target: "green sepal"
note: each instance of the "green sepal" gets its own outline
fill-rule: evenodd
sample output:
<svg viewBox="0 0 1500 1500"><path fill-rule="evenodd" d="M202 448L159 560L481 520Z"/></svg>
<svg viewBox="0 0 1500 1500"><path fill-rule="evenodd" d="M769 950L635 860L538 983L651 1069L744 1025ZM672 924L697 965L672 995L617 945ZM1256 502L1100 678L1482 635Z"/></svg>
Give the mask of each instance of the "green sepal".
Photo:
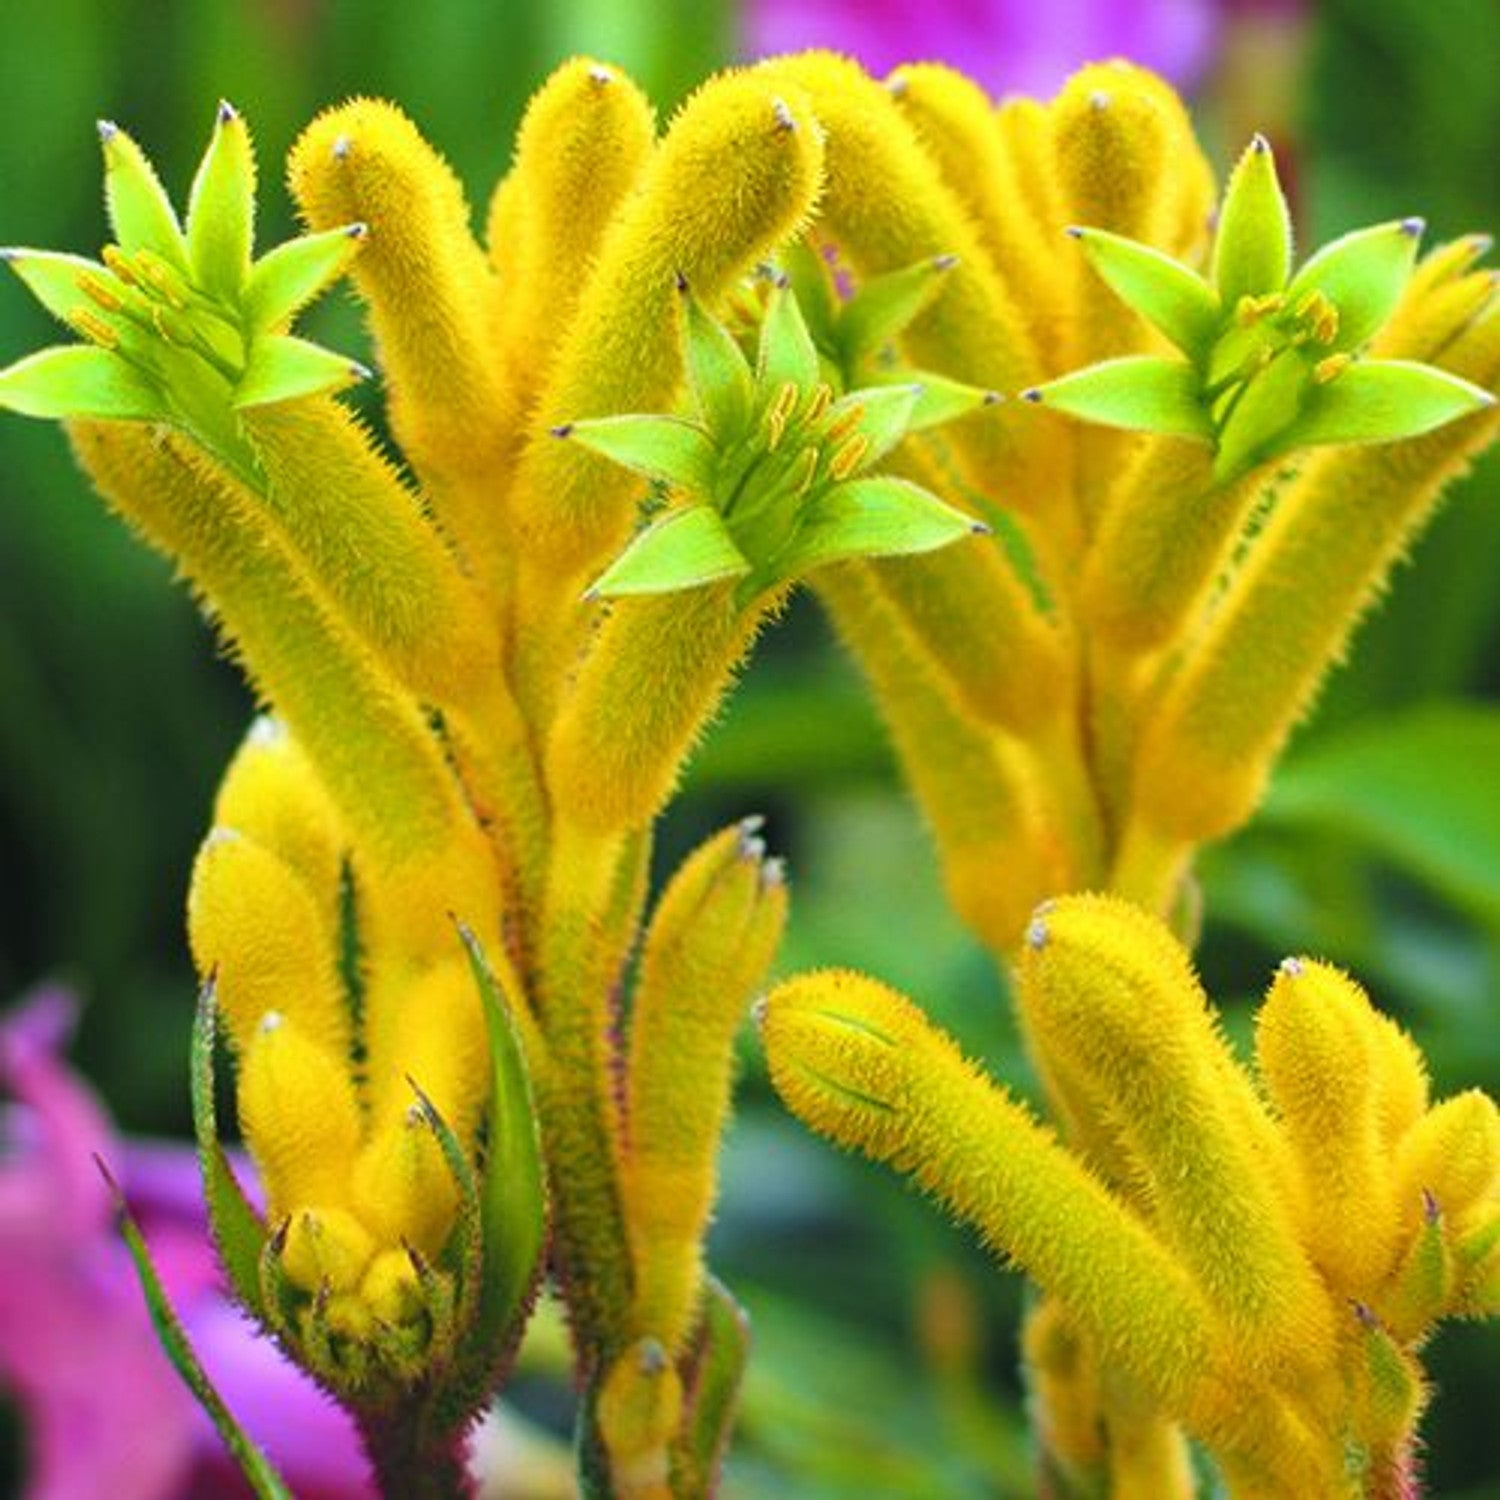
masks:
<svg viewBox="0 0 1500 1500"><path fill-rule="evenodd" d="M1383 443L1416 436L1496 404L1494 396L1480 387L1436 367L1410 361L1374 360L1354 363L1329 382L1312 386L1298 417L1279 439L1278 446L1288 448L1337 443Z"/></svg>
<svg viewBox="0 0 1500 1500"><path fill-rule="evenodd" d="M190 190L186 229L188 252L195 280L203 291L227 303L238 298L251 264L256 173L253 151L244 119L227 103L219 104L215 129Z"/></svg>
<svg viewBox="0 0 1500 1500"><path fill-rule="evenodd" d="M1092 365L1022 393L1023 399L1081 419L1123 429L1212 440L1215 430L1201 399L1198 373L1189 363L1153 356L1128 356Z"/></svg>
<svg viewBox="0 0 1500 1500"><path fill-rule="evenodd" d="M704 424L711 432L739 432L750 419L753 396L753 373L734 336L689 293L684 294L684 345L687 371L696 406Z"/></svg>
<svg viewBox="0 0 1500 1500"><path fill-rule="evenodd" d="M806 506L794 537L771 562L779 581L799 577L819 566L858 557L888 557L933 551L969 535L987 532L988 528L914 483L886 475L837 484L815 495Z"/></svg>
<svg viewBox="0 0 1500 1500"><path fill-rule="evenodd" d="M261 1448L241 1428L206 1373L166 1293L139 1228L116 1181L101 1158L94 1157L113 1199L120 1230L137 1275L158 1341L177 1372L212 1423L258 1500L291 1500L292 1493Z"/></svg>
<svg viewBox="0 0 1500 1500"><path fill-rule="evenodd" d="M1420 219L1405 219L1355 231L1327 244L1303 265L1286 290L1288 307L1295 313L1307 296L1320 291L1338 310L1338 330L1328 347L1329 352L1353 351L1363 346L1387 322L1410 278L1424 226Z"/></svg>
<svg viewBox="0 0 1500 1500"><path fill-rule="evenodd" d="M104 348L86 344L43 349L0 371L0 407L28 416L49 419L92 418L124 420L166 420L172 412L159 390L135 367Z"/></svg>
<svg viewBox="0 0 1500 1500"><path fill-rule="evenodd" d="M845 413L858 411L858 419L844 440L857 435L863 438L868 445L854 472L861 472L876 463L901 441L911 429L911 416L922 393L920 386L913 382L864 388L847 394L831 406L824 420L824 427L836 426Z"/></svg>
<svg viewBox="0 0 1500 1500"><path fill-rule="evenodd" d="M142 248L149 249L182 274L189 274L189 262L184 238L171 203L145 153L129 135L111 122L100 122L99 130L105 161L105 193L109 219L117 245L129 255Z"/></svg>
<svg viewBox="0 0 1500 1500"><path fill-rule="evenodd" d="M762 398L774 398L781 386L789 383L801 390L812 386L820 376L820 362L817 350L796 298L789 285L781 285L772 292L762 325L756 372L756 383Z"/></svg>
<svg viewBox="0 0 1500 1500"><path fill-rule="evenodd" d="M1073 228L1067 232L1076 239L1095 270L1121 300L1146 319L1199 366L1204 362L1218 334L1221 312L1219 298L1204 279L1185 266L1147 245L1106 231L1088 228Z"/></svg>
<svg viewBox="0 0 1500 1500"><path fill-rule="evenodd" d="M1290 210L1277 176L1273 153L1264 137L1256 134L1234 168L1221 206L1213 254L1213 282L1224 312L1232 315L1242 296L1258 297L1280 291L1285 285L1291 269L1293 246Z"/></svg>
<svg viewBox="0 0 1500 1500"><path fill-rule="evenodd" d="M680 417L649 414L631 414L578 421L553 429L554 435L577 443L645 477L666 482L695 493L706 493L712 485L717 454L713 439L703 427Z"/></svg>
<svg viewBox="0 0 1500 1500"><path fill-rule="evenodd" d="M969 385L929 371L916 370L905 373L919 386L919 394L908 418L907 432L915 432L945 424L982 408L998 404L1001 398L995 391Z"/></svg>
<svg viewBox="0 0 1500 1500"><path fill-rule="evenodd" d="M952 269L958 264L956 256L940 256L870 279L845 307L839 320L839 335L845 368L852 369L878 354L908 327L936 298Z"/></svg>
<svg viewBox="0 0 1500 1500"><path fill-rule="evenodd" d="M1222 424L1213 472L1216 482L1224 485L1272 455L1293 446L1287 437L1300 416L1315 382L1308 362L1296 349L1285 349L1238 392L1234 405Z"/></svg>
<svg viewBox="0 0 1500 1500"><path fill-rule="evenodd" d="M445 1319L448 1347L440 1346L438 1320L434 1320L434 1344L428 1361L436 1367L446 1362L457 1330L470 1328L477 1313L482 1287L485 1248L479 1186L468 1152L416 1079L408 1077L425 1125L435 1138L459 1194L457 1217L443 1253L454 1264L459 1298Z"/></svg>
<svg viewBox="0 0 1500 1500"><path fill-rule="evenodd" d="M493 1362L504 1348L513 1347L541 1270L548 1218L544 1170L535 1103L523 1044L509 1005L475 935L460 923L459 929L484 1008L492 1078L486 1147L479 1189L484 1261L478 1315L467 1345Z"/></svg>
<svg viewBox="0 0 1500 1500"><path fill-rule="evenodd" d="M740 550L721 514L709 504L692 504L668 513L643 530L588 590L589 598L668 593L746 574L752 566Z"/></svg>
<svg viewBox="0 0 1500 1500"><path fill-rule="evenodd" d="M250 269L243 296L243 308L247 329L253 334L284 329L299 310L315 299L343 275L367 239L366 226L358 223L289 240L266 253Z"/></svg>
<svg viewBox="0 0 1500 1500"><path fill-rule="evenodd" d="M78 284L81 275L94 276L124 303L131 293L106 266L87 258L71 254L13 247L0 254L11 269L46 310L65 325L73 327L72 314L81 308L99 310Z"/></svg>
<svg viewBox="0 0 1500 1500"><path fill-rule="evenodd" d="M804 240L800 240L778 251L778 263L786 275L815 343L828 352L838 343L835 327L841 312L827 262L821 254Z"/></svg>
<svg viewBox="0 0 1500 1500"><path fill-rule="evenodd" d="M211 1231L233 1296L260 1320L264 1318L259 1269L269 1232L262 1218L254 1210L233 1172L219 1137L215 1092L216 1082L217 1005L215 980L211 975L200 987L192 1031L191 1058L191 1102L197 1152Z"/></svg>
<svg viewBox="0 0 1500 1500"><path fill-rule="evenodd" d="M231 405L240 410L340 390L369 376L369 370L349 358L290 335L271 334L255 340L251 345L245 371L235 388Z"/></svg>
<svg viewBox="0 0 1500 1500"><path fill-rule="evenodd" d="M700 1324L690 1354L683 1400L688 1416L672 1446L672 1475L675 1492L686 1495L712 1495L734 1424L737 1404L751 1347L751 1331L748 1316L730 1292L713 1275L705 1275Z"/></svg>

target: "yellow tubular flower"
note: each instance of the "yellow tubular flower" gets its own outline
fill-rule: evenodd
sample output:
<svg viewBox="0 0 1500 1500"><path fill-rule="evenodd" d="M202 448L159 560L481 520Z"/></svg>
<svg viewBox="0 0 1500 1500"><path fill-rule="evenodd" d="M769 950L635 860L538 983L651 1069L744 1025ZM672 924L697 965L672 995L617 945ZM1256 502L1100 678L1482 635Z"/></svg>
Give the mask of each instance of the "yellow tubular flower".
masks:
<svg viewBox="0 0 1500 1500"><path fill-rule="evenodd" d="M404 451L424 478L437 512L481 577L487 577L501 541L493 495L495 469L513 416L487 341L492 272L471 231L465 194L446 164L398 109L382 101L358 100L321 114L300 137L289 160L288 177L294 196L312 229L363 221L371 233L354 279L367 302L389 385L391 423Z"/></svg>
<svg viewBox="0 0 1500 1500"><path fill-rule="evenodd" d="M1331 966L1290 958L1282 966L1258 1018L1256 1041L1257 1062L1284 1131L1292 1143L1300 1167L1302 1235L1323 1275L1347 1298L1367 1300L1394 1265L1397 1225L1380 1128L1380 1069L1373 1014L1360 988Z"/></svg>
<svg viewBox="0 0 1500 1500"><path fill-rule="evenodd" d="M514 166L492 201L487 235L492 263L500 274L496 290L493 325L507 366L507 380L524 409L530 407L543 383L559 342L569 324L607 232L646 167L654 145L654 115L649 102L632 81L607 65L582 58L571 60L556 71L530 101L517 138Z"/></svg>
<svg viewBox="0 0 1500 1500"><path fill-rule="evenodd" d="M878 983L841 970L796 977L773 990L763 1007L761 1030L774 1085L786 1104L810 1126L844 1146L901 1169L979 1230L990 1247L1027 1271L1070 1312L1107 1360L1116 1361L1168 1409L1183 1410L1215 1376L1216 1351L1209 1308L1174 1256L1025 1110L984 1079L910 1002Z"/></svg>
<svg viewBox="0 0 1500 1500"><path fill-rule="evenodd" d="M1107 1100L1108 1117L1131 1157L1118 1168L1119 1176L1141 1178L1151 1221L1192 1275L1233 1337L1241 1363L1262 1368L1325 1364L1333 1338L1325 1301L1297 1239L1292 1215L1241 1123L1260 1111L1249 1085L1230 1060L1183 950L1159 922L1121 900L1098 897L1069 899L1039 913L1029 930L1019 970L1019 998L1033 1046L1066 1074L1079 1074L1096 1100ZM1202 1233L1206 1221L1218 1226L1212 1235Z"/></svg>
<svg viewBox="0 0 1500 1500"><path fill-rule="evenodd" d="M230 478L177 436L158 439L141 427L117 423L75 423L70 431L80 460L107 501L181 567L224 622L254 684L273 702L313 757L350 828L393 858L409 858L441 845L464 814L440 749L415 705L393 684L383 666L330 615L300 567L245 517L249 505Z"/></svg>
<svg viewBox="0 0 1500 1500"><path fill-rule="evenodd" d="M1196 842L1223 835L1249 818L1291 730L1311 704L1319 684L1415 531L1426 521L1444 489L1494 437L1500 413L1493 407L1401 444L1317 453L1283 495L1210 620L1187 650L1183 666L1155 707L1141 746L1134 782L1134 812L1141 822L1169 837ZM1451 342L1439 357L1442 367L1488 388L1500 377L1500 308L1492 304Z"/></svg>
<svg viewBox="0 0 1500 1500"><path fill-rule="evenodd" d="M307 1038L335 1057L349 1059L353 1041L348 1002L340 975L338 935L325 893L312 891L301 876L278 855L235 829L216 828L203 844L195 864L188 902L188 925L194 960L200 974L214 977L217 1003L236 1046L243 1053L265 1013L276 1011L289 1015Z"/></svg>
<svg viewBox="0 0 1500 1500"><path fill-rule="evenodd" d="M799 228L817 198L822 164L821 132L797 96L752 73L729 73L709 81L683 106L603 240L540 401L540 417L549 426L617 412L659 410L676 392L681 366L676 310L678 278L685 278L700 300L711 303L740 275ZM621 547L633 520L639 484L613 465L572 445L541 441L532 446L515 478L516 494L531 497L523 522L524 564L534 569L554 610L575 581L580 592L592 571Z"/></svg>
<svg viewBox="0 0 1500 1500"><path fill-rule="evenodd" d="M241 1131L259 1169L270 1223L275 1224L306 1205L341 1207L349 1204L351 1188L349 1166L357 1151L362 1129L361 1115L346 1058L331 1053L308 1036L297 1023L272 1010L261 1017L244 1048L238 1072L237 1098Z"/></svg>
<svg viewBox="0 0 1500 1500"><path fill-rule="evenodd" d="M751 992L763 979L785 924L786 892L780 865L763 859L764 849L751 824L726 830L698 849L680 868L660 900L647 933L630 1015L621 1188L635 1274L631 1325L677 1354L691 1331L702 1277L702 1241L715 1196L718 1146L729 1111L734 1043Z"/></svg>

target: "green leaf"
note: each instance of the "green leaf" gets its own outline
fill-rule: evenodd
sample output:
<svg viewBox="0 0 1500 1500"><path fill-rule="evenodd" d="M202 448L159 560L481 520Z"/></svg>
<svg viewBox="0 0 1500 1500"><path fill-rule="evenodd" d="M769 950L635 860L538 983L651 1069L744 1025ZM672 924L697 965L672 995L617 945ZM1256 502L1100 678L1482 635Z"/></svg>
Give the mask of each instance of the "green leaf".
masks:
<svg viewBox="0 0 1500 1500"><path fill-rule="evenodd" d="M1203 363L1218 334L1221 315L1220 300L1206 282L1192 270L1147 245L1102 230L1078 228L1067 231L1078 240L1093 267L1120 299L1152 324L1198 365Z"/></svg>
<svg viewBox="0 0 1500 1500"><path fill-rule="evenodd" d="M782 285L772 292L762 325L756 376L757 387L762 398L774 398L782 385L789 383L804 391L818 380L820 373L819 357L796 298L789 285Z"/></svg>
<svg viewBox="0 0 1500 1500"><path fill-rule="evenodd" d="M868 445L855 472L869 468L894 447L910 431L910 417L921 395L921 388L912 382L885 386L867 387L847 394L831 406L823 421L824 428L837 425L846 413L858 413L858 419L834 451L855 435L862 437Z"/></svg>
<svg viewBox="0 0 1500 1500"><path fill-rule="evenodd" d="M133 1262L160 1345L214 1426L256 1496L263 1500L291 1500L291 1492L259 1446L243 1431L204 1370L166 1294L141 1233L114 1178L100 1157L95 1159L113 1197L121 1233Z"/></svg>
<svg viewBox="0 0 1500 1500"><path fill-rule="evenodd" d="M294 239L274 248L253 265L245 285L243 307L249 332L281 331L300 310L324 292L343 275L367 239L367 230L363 224L354 224Z"/></svg>
<svg viewBox="0 0 1500 1500"><path fill-rule="evenodd" d="M751 1346L750 1319L729 1291L711 1274L705 1278L701 1325L692 1352L684 1404L689 1416L673 1445L673 1477L680 1494L714 1494L717 1476L729 1442Z"/></svg>
<svg viewBox="0 0 1500 1500"><path fill-rule="evenodd" d="M1292 233L1289 208L1279 183L1273 153L1264 137L1256 135L1232 172L1221 208L1213 253L1213 282L1224 313L1232 315L1242 296L1257 297L1281 291L1291 271Z"/></svg>
<svg viewBox="0 0 1500 1500"><path fill-rule="evenodd" d="M1118 428L1213 440L1215 430L1201 399L1198 374L1188 363L1154 356L1129 356L1093 365L1022 393L1022 399L1089 421Z"/></svg>
<svg viewBox="0 0 1500 1500"><path fill-rule="evenodd" d="M854 369L877 354L908 327L935 299L946 281L949 272L958 265L956 256L938 256L876 277L864 284L845 308L837 326L846 369Z"/></svg>
<svg viewBox="0 0 1500 1500"><path fill-rule="evenodd" d="M1304 403L1315 384L1310 365L1296 349L1287 348L1238 391L1233 406L1224 420L1213 470L1215 480L1223 485L1242 475L1275 452L1284 451L1290 445L1286 436L1299 418Z"/></svg>
<svg viewBox="0 0 1500 1500"><path fill-rule="evenodd" d="M229 303L236 301L251 264L256 176L254 157L245 121L228 103L220 103L214 133L200 165L190 193L186 232L189 255L197 284L204 291Z"/></svg>
<svg viewBox="0 0 1500 1500"><path fill-rule="evenodd" d="M518 1337L518 1324L541 1269L547 1219L545 1182L536 1111L524 1049L509 1006L475 936L461 925L460 931L484 1006L492 1074L488 1140L480 1187L484 1261L479 1317L472 1340L473 1348L494 1358L495 1351Z"/></svg>
<svg viewBox="0 0 1500 1500"><path fill-rule="evenodd" d="M753 378L750 366L734 337L689 292L684 295L685 345L686 365L691 387L702 421L712 433L737 435L749 422L753 397Z"/></svg>
<svg viewBox="0 0 1500 1500"><path fill-rule="evenodd" d="M93 418L128 420L166 420L172 413L161 394L140 371L106 349L86 345L46 348L0 371L0 407L25 415L48 419Z"/></svg>
<svg viewBox="0 0 1500 1500"><path fill-rule="evenodd" d="M1424 226L1420 219L1405 219L1349 233L1321 248L1299 271L1286 291L1288 304L1294 314L1308 295L1319 291L1336 306L1339 317L1337 334L1328 348L1333 352L1358 350L1387 322L1411 276Z"/></svg>
<svg viewBox="0 0 1500 1500"><path fill-rule="evenodd" d="M217 1032L216 990L212 975L200 988L192 1033L191 1062L191 1100L197 1151L212 1233L231 1288L237 1299L260 1319L264 1314L260 1285L259 1267L269 1231L251 1206L231 1168L219 1138L215 1092L215 1055Z"/></svg>
<svg viewBox="0 0 1500 1500"><path fill-rule="evenodd" d="M555 437L571 440L643 476L672 484L701 495L711 490L718 451L709 433L698 424L670 415L632 414L579 421L552 429Z"/></svg>
<svg viewBox="0 0 1500 1500"><path fill-rule="evenodd" d="M998 404L1000 400L998 393L970 385L927 371L907 371L908 377L918 385L920 393L908 419L907 431L914 432L945 424L981 408Z"/></svg>
<svg viewBox="0 0 1500 1500"><path fill-rule="evenodd" d="M241 410L338 390L369 376L370 371L346 357L291 335L264 335L252 343L244 373L234 391L232 406Z"/></svg>
<svg viewBox="0 0 1500 1500"><path fill-rule="evenodd" d="M989 529L912 482L881 475L836 485L815 496L806 507L796 534L772 562L781 580L799 577L819 566L856 557L887 557L931 551Z"/></svg>
<svg viewBox="0 0 1500 1500"><path fill-rule="evenodd" d="M1362 842L1494 928L1500 931L1500 779L1489 772L1500 763L1500 709L1475 703L1426 706L1390 715L1322 740L1287 761L1275 778L1262 815L1272 824L1310 826Z"/></svg>
<svg viewBox="0 0 1500 1500"><path fill-rule="evenodd" d="M1355 363L1328 382L1313 386L1299 417L1283 436L1286 448L1338 443L1382 443L1416 436L1495 404L1495 397L1476 385L1432 366L1410 361L1378 360Z"/></svg>
<svg viewBox="0 0 1500 1500"><path fill-rule="evenodd" d="M750 567L719 512L708 504L692 504L668 513L641 532L587 592L591 598L675 592L750 572Z"/></svg>
<svg viewBox="0 0 1500 1500"><path fill-rule="evenodd" d="M99 307L80 287L80 276L95 277L100 286L123 302L130 292L106 266L85 257L62 253L18 248L4 250L0 255L46 310L68 326L72 326L71 314L82 308L99 311Z"/></svg>
<svg viewBox="0 0 1500 1500"><path fill-rule="evenodd" d="M130 136L111 122L100 122L99 131L105 159L105 193L110 222L118 245L128 254L143 248L150 249L180 273L189 274L190 269L186 246L172 205L145 153Z"/></svg>

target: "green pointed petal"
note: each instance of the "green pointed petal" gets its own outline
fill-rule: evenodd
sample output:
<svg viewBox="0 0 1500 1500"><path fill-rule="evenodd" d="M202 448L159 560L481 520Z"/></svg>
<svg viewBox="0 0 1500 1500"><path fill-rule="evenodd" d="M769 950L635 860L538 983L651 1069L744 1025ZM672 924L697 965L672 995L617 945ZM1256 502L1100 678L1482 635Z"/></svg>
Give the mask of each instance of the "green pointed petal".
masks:
<svg viewBox="0 0 1500 1500"><path fill-rule="evenodd" d="M1067 232L1079 242L1090 263L1121 300L1145 318L1196 363L1202 364L1218 335L1221 313L1219 299L1206 282L1192 270L1149 246L1105 231L1076 227Z"/></svg>
<svg viewBox="0 0 1500 1500"><path fill-rule="evenodd" d="M146 155L130 136L110 122L100 122L99 129L105 160L105 193L110 222L118 245L128 254L143 248L150 249L183 275L190 271L186 247L173 207Z"/></svg>
<svg viewBox="0 0 1500 1500"><path fill-rule="evenodd" d="M1323 247L1301 268L1287 290L1288 306L1294 313L1309 294L1320 291L1339 311L1337 335L1328 347L1331 352L1355 350L1367 343L1389 318L1412 273L1424 224L1417 218L1383 224L1348 234Z"/></svg>
<svg viewBox="0 0 1500 1500"><path fill-rule="evenodd" d="M709 433L696 424L674 416L634 414L581 421L553 429L553 435L579 444L648 478L665 481L698 494L711 489L717 452Z"/></svg>
<svg viewBox="0 0 1500 1500"><path fill-rule="evenodd" d="M958 264L956 256L940 256L876 277L866 283L844 309L838 327L846 368L853 369L879 352L909 326L933 302L945 283L949 272Z"/></svg>
<svg viewBox="0 0 1500 1500"><path fill-rule="evenodd" d="M789 286L781 286L773 292L762 325L756 376L758 391L763 399L773 399L783 385L790 383L801 389L811 387L821 375L819 357L796 298Z"/></svg>
<svg viewBox="0 0 1500 1500"><path fill-rule="evenodd" d="M487 1147L480 1188L484 1259L479 1316L469 1342L492 1361L514 1338L540 1271L547 1221L545 1183L537 1121L526 1057L509 1005L473 934L460 928L485 1011L492 1075L492 1088Z"/></svg>
<svg viewBox="0 0 1500 1500"><path fill-rule="evenodd" d="M80 345L43 349L0 372L0 408L43 419L95 418L129 420L165 420L172 414L158 390L134 367L104 348Z"/></svg>
<svg viewBox="0 0 1500 1500"><path fill-rule="evenodd" d="M191 1100L197 1151L213 1238L234 1296L257 1317L264 1315L260 1293L259 1266L268 1236L267 1227L250 1204L233 1173L220 1140L217 1124L215 1062L217 1027L215 984L211 976L200 989L192 1034L191 1061Z"/></svg>
<svg viewBox="0 0 1500 1500"><path fill-rule="evenodd" d="M718 511L706 504L694 504L669 513L643 531L588 591L589 597L610 597L673 592L748 573L751 568Z"/></svg>
<svg viewBox="0 0 1500 1500"><path fill-rule="evenodd" d="M140 1230L126 1204L126 1199L102 1160L95 1158L111 1193L122 1234L136 1272L158 1340L176 1370L214 1426L258 1500L292 1500L291 1493L266 1456L239 1425L205 1371L169 1301Z"/></svg>
<svg viewBox="0 0 1500 1500"><path fill-rule="evenodd" d="M1213 256L1213 282L1223 309L1231 315L1243 296L1257 297L1280 291L1286 284L1292 260L1292 234L1289 208L1278 179L1274 157L1264 137L1256 135L1234 168L1221 206Z"/></svg>
<svg viewBox="0 0 1500 1500"><path fill-rule="evenodd" d="M1297 420L1284 434L1283 445L1287 448L1336 443L1382 443L1416 436L1496 404L1494 394L1438 368L1414 362L1392 360L1356 362L1328 383L1314 386Z"/></svg>
<svg viewBox="0 0 1500 1500"><path fill-rule="evenodd" d="M71 314L82 308L98 311L104 310L80 288L80 277L92 277L108 296L113 295L123 302L130 292L106 266L85 257L65 253L16 248L0 251L0 257L20 279L48 312L65 324L72 326Z"/></svg>
<svg viewBox="0 0 1500 1500"><path fill-rule="evenodd" d="M974 534L983 534L989 529L915 484L890 476L852 480L825 490L808 504L795 537L772 562L779 580L795 579L820 566L857 557L891 557L932 551Z"/></svg>
<svg viewBox="0 0 1500 1500"><path fill-rule="evenodd" d="M1307 361L1295 350L1285 350L1246 385L1224 423L1213 468L1214 479L1221 484L1228 483L1286 446L1281 438L1298 418L1315 382Z"/></svg>
<svg viewBox="0 0 1500 1500"><path fill-rule="evenodd" d="M738 435L750 421L753 394L753 375L749 364L734 337L689 292L684 299L686 369L700 417L710 431L725 436Z"/></svg>
<svg viewBox="0 0 1500 1500"><path fill-rule="evenodd" d="M789 280L806 322L816 344L823 348L833 348L835 341L835 329L840 311L828 265L818 251L804 241L799 241L778 251L777 260Z"/></svg>
<svg viewBox="0 0 1500 1500"><path fill-rule="evenodd" d="M752 1341L749 1318L730 1292L713 1275L705 1275L701 1328L691 1355L691 1369L685 1393L688 1417L673 1447L673 1470L685 1494L712 1494L733 1426Z"/></svg>
<svg viewBox="0 0 1500 1500"><path fill-rule="evenodd" d="M1151 356L1131 356L1093 365L1022 393L1022 399L1085 420L1113 427L1212 440L1215 431L1201 400L1199 378L1193 367L1183 362Z"/></svg>
<svg viewBox="0 0 1500 1500"><path fill-rule="evenodd" d="M343 275L368 236L364 224L354 224L295 239L274 248L254 264L247 280L243 303L247 325L251 332L279 331L287 325L297 312L324 292Z"/></svg>
<svg viewBox="0 0 1500 1500"><path fill-rule="evenodd" d="M916 432L947 423L982 408L998 404L1001 399L997 392L969 385L926 371L908 371L909 378L917 384L920 392L908 420L908 432Z"/></svg>
<svg viewBox="0 0 1500 1500"><path fill-rule="evenodd" d="M856 435L863 438L867 446L854 472L868 469L895 446L911 429L910 418L922 393L921 387L913 382L896 385L868 387L849 393L831 406L823 421L823 428L834 427L850 413L858 413L858 419L841 442L846 443Z"/></svg>
<svg viewBox="0 0 1500 1500"><path fill-rule="evenodd" d="M284 335L267 335L253 342L244 374L235 389L232 405L241 410L338 390L369 377L370 371L347 357L295 337Z"/></svg>
<svg viewBox="0 0 1500 1500"><path fill-rule="evenodd" d="M244 119L229 105L221 102L213 136L203 158L190 193L186 232L189 255L196 282L203 291L230 304L236 301L251 264L256 175L253 151Z"/></svg>

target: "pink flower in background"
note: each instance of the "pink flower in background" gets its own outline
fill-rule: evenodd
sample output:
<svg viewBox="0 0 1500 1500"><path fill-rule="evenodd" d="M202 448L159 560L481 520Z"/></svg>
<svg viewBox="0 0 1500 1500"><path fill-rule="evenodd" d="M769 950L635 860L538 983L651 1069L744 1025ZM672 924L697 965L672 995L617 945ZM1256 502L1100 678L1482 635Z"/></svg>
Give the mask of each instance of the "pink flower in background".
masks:
<svg viewBox="0 0 1500 1500"><path fill-rule="evenodd" d="M21 1407L28 1448L27 1500L179 1500L247 1494L212 1428L158 1347L133 1269L113 1226L110 1199L92 1157L103 1156L121 1182L179 1315L212 1380L244 1426L266 1449L301 1500L360 1500L372 1493L357 1438L347 1418L254 1331L225 1298L208 1236L193 1153L188 1147L117 1140L95 1097L60 1059L76 1013L71 996L43 990L0 1023L0 1090L11 1101L0 1116L0 1385Z"/></svg>
<svg viewBox="0 0 1500 1500"><path fill-rule="evenodd" d="M1056 92L1068 75L1084 63L1124 57L1158 71L1180 87L1192 87L1208 63L1215 33L1213 0L742 0L741 39L747 56L823 47L850 53L877 77L906 62L942 62L961 69L993 95L1023 93L1046 99Z"/></svg>

